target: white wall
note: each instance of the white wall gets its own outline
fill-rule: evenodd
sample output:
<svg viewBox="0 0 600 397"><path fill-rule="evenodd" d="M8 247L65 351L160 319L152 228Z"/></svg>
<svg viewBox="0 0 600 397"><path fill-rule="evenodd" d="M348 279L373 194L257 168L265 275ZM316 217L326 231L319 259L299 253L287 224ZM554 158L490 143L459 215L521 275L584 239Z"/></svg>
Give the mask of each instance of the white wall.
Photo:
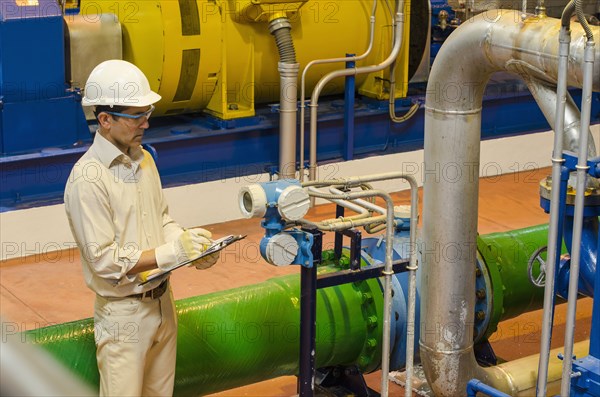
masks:
<svg viewBox="0 0 600 397"><path fill-rule="evenodd" d="M62 204L0 213L0 260L30 255L45 255L56 250L74 247L73 239L71 235ZM172 217L185 226L195 226L223 222L241 218L238 208L238 190L245 185L269 180L267 174L254 175L165 189ZM482 142L480 175L490 176L550 166L553 136L551 132L544 132ZM327 179L348 176L366 175L390 171L402 171L416 177L421 183L423 171L423 150L382 156L346 162L325 165L319 168L319 179ZM377 188L391 192L407 189L408 185L395 181L386 181L373 184ZM595 125L592 129L597 146L600 139L600 125Z"/></svg>

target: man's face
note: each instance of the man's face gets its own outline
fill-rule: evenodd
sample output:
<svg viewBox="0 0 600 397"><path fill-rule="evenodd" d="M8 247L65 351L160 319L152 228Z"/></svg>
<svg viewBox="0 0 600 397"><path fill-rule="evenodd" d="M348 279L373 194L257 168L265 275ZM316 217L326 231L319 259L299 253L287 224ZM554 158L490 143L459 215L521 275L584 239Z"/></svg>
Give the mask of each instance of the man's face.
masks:
<svg viewBox="0 0 600 397"><path fill-rule="evenodd" d="M129 149L136 148L141 144L144 132L149 126L148 120L154 107L152 106L144 107L129 107L119 113L111 112L102 112L98 117L101 127L101 131L105 137L125 154L129 154Z"/></svg>

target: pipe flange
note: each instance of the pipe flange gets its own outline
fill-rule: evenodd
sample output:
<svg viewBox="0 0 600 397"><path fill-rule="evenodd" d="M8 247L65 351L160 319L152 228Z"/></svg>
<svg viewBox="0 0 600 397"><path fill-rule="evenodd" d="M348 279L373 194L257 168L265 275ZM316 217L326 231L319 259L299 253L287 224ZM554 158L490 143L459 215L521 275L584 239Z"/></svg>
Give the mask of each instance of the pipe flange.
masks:
<svg viewBox="0 0 600 397"><path fill-rule="evenodd" d="M593 179L588 177L588 186L586 189L584 196L584 204L587 208L587 206L600 206L600 189L593 185L591 185L589 181ZM551 175L540 181L540 198L547 200L551 200L553 183ZM570 185L567 189L566 204L571 206L575 205L576 189Z"/></svg>
<svg viewBox="0 0 600 397"><path fill-rule="evenodd" d="M485 339L487 329L490 323L493 297L491 279L482 257L478 251L475 272L476 272L475 291L476 298L475 302L475 313L473 335L474 344L484 339Z"/></svg>

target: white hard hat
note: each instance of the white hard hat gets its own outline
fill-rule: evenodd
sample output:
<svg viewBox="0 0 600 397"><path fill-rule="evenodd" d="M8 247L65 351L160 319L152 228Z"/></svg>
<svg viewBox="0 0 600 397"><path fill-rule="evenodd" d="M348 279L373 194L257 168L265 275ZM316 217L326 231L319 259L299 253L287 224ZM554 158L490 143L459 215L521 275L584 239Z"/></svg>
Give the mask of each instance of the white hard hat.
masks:
<svg viewBox="0 0 600 397"><path fill-rule="evenodd" d="M85 87L85 94L82 100L82 105L87 106L116 105L120 106L143 107L148 106L160 100L161 96L151 90L148 80L141 70L136 66L126 61L120 60L109 60L101 63L95 67L88 78Z"/></svg>

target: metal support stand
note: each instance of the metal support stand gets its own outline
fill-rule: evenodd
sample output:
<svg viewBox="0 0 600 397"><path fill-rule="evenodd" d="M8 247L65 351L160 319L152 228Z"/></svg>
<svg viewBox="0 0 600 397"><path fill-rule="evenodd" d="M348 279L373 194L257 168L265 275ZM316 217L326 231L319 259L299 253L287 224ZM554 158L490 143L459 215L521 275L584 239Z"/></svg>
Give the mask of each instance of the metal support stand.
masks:
<svg viewBox="0 0 600 397"><path fill-rule="evenodd" d="M306 232L313 234L314 239L312 248L313 262L310 267L301 266L300 326L300 355L298 385L298 392L301 397L310 397L314 395L315 373L315 346L316 324L316 315L317 265L321 263L322 243L322 232L315 230L302 230Z"/></svg>
<svg viewBox="0 0 600 397"><path fill-rule="evenodd" d="M379 396L379 394L367 387L358 368L354 367L343 368L339 367L325 369L319 373L319 384L314 384L317 377L315 365L316 313L316 294L318 289L365 280L370 278L381 277L385 269L385 265L371 266L365 270L360 270L361 252L361 232L354 230L347 230L340 232L336 232L334 253L337 260L341 259L343 235L350 237L350 269L342 270L334 273L330 273L317 277L317 265L321 263L322 247L322 231L303 229L303 232L310 233L314 236L312 248L313 262L310 266L301 266L300 325L300 357L298 381L297 389L300 397L312 397L316 390L327 390L327 394L345 396L350 392L355 395L365 397ZM394 262L392 268L394 273L407 271L409 259ZM344 208L337 206L336 211L336 216L344 216Z"/></svg>

